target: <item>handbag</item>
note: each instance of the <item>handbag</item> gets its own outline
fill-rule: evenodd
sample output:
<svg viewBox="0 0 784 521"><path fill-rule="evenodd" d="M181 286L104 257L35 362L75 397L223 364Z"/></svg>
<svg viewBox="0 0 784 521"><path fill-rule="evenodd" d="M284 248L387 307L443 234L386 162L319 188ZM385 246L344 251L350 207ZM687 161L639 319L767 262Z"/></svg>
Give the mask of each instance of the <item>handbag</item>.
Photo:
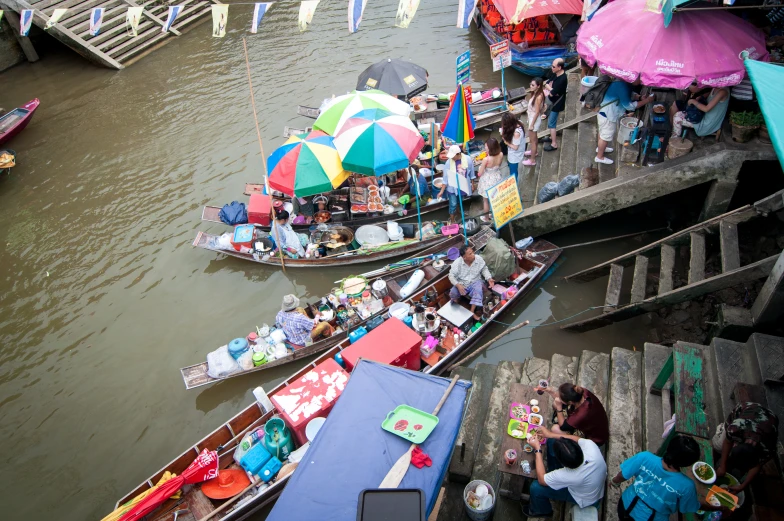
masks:
<svg viewBox="0 0 784 521"><path fill-rule="evenodd" d="M705 113L698 108L694 105L688 105L685 111L685 118L688 122L693 123L697 123L701 122L705 114ZM702 97L697 99L697 103L706 104L707 100Z"/></svg>

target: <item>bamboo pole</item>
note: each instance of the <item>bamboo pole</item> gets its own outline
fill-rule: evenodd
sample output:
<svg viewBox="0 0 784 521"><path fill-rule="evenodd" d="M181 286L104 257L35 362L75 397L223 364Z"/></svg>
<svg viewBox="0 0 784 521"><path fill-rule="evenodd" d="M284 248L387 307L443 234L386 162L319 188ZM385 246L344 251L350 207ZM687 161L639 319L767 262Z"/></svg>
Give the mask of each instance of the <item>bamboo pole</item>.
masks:
<svg viewBox="0 0 784 521"><path fill-rule="evenodd" d="M283 271L286 272L284 257L279 239L275 212L273 203L272 192L269 185L266 158L263 147L263 143L260 131L255 104L255 100L251 76L246 39L243 36L243 45L251 100L254 120L261 153L263 168L265 186L270 202L270 206L273 216L272 226L271 226L279 254Z"/></svg>

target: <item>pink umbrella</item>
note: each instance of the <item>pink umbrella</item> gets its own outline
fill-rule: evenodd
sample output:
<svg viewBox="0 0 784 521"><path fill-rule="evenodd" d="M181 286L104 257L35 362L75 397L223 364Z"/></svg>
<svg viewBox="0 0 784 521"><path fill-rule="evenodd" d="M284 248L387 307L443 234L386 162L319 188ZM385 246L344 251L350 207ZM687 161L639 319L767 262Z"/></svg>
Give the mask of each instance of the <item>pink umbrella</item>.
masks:
<svg viewBox="0 0 784 521"><path fill-rule="evenodd" d="M646 0L617 0L600 9L591 20L583 24L578 33L577 51L590 66L598 61L600 72L632 82L640 78L643 85L671 88L685 89L696 79L700 86L719 87L737 85L746 75L740 52L747 50L752 60L769 61L763 33L745 21L727 12L719 11L682 12L673 17L669 27L665 28L662 14L646 10Z"/></svg>
<svg viewBox="0 0 784 521"><path fill-rule="evenodd" d="M501 15L506 20L511 24L516 24L525 19L540 16L554 14L573 14L578 15L582 13L583 9L583 0L492 0Z"/></svg>

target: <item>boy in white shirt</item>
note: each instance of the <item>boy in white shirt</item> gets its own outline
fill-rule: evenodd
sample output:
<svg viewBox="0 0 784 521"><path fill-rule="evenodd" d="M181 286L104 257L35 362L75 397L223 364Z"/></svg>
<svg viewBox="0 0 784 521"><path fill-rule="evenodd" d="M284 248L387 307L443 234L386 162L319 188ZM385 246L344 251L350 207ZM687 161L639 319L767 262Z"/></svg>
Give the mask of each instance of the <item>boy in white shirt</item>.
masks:
<svg viewBox="0 0 784 521"><path fill-rule="evenodd" d="M549 499L559 500L574 503L581 507L585 507L598 504L603 497L607 470L606 464L598 447L593 441L566 434L556 434L540 426L540 432L548 439L546 443L552 443L557 462L548 462L548 466L554 470L546 472L540 443L534 439L527 441L535 450L537 480L532 483L530 489L530 504L522 506L523 514L528 517L549 517L553 512Z"/></svg>

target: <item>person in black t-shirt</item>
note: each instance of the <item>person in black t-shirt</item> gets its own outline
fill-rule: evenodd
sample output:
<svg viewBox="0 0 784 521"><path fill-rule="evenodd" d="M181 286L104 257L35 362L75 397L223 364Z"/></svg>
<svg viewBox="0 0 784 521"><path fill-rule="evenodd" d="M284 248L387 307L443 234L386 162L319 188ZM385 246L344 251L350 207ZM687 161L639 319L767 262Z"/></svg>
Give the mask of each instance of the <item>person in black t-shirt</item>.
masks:
<svg viewBox="0 0 784 521"><path fill-rule="evenodd" d="M564 68L565 64L563 58L557 58L553 62L551 67L554 77L545 84L545 93L547 96L547 104L551 106L551 110L547 120L550 131L550 136L543 141L550 141L544 147L544 151L552 151L558 149L556 133L556 128L559 115L565 108L567 84L567 78Z"/></svg>

